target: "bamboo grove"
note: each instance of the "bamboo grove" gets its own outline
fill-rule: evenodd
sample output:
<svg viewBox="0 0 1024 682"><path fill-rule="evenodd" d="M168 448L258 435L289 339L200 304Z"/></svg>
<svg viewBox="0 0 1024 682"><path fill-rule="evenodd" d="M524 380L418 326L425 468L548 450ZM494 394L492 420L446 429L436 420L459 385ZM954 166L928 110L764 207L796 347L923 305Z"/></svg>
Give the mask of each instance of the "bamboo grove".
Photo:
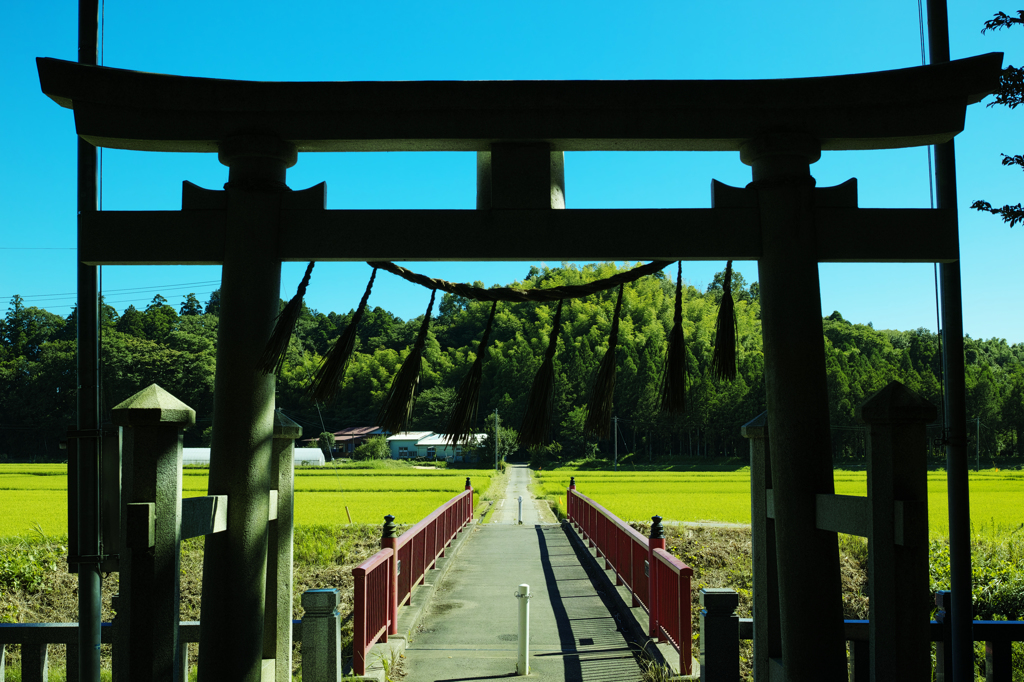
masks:
<svg viewBox="0 0 1024 682"><path fill-rule="evenodd" d="M675 302L674 267L625 285L618 328L617 371L612 414L618 418L618 454L634 453L634 460L692 457L746 456L739 426L765 410L758 285L734 271L731 282L737 334L737 375L734 381L718 380L711 364L724 271L703 291L689 285L683 287L686 377L686 412L672 415L659 412L659 387ZM219 298L216 291L204 306L191 294L176 308L159 295L143 310L102 307L102 396L105 411L149 383L156 382L197 410L197 424L186 433L186 446L209 442ZM277 406L306 427L306 436L374 423L390 386L421 327L421 319L403 320L373 304L372 296L355 332L354 349L342 382L331 402L313 401L309 390L326 354L350 324L354 312L325 314L302 306L278 372ZM75 411L75 312L66 318L29 305L16 295L0 325L0 458L63 460L58 444ZM845 320L838 311L822 319L836 462L863 459L863 436L855 417L856 405L895 378L939 406L941 374L938 337L931 330L882 330ZM585 298L564 301L554 363L554 411L546 459L580 459L614 451L613 436L600 441L586 434L587 405L611 329L619 290L611 289ZM479 431L492 431L495 411L502 427L520 428L532 380L547 347L557 303L499 303L480 377ZM966 339L968 416L986 462L1024 454L1024 344ZM440 295L423 347L420 379L409 429L443 432L460 383L473 364L493 303ZM508 285L524 289L576 285L609 277L634 265L599 264L530 269L523 280Z"/></svg>

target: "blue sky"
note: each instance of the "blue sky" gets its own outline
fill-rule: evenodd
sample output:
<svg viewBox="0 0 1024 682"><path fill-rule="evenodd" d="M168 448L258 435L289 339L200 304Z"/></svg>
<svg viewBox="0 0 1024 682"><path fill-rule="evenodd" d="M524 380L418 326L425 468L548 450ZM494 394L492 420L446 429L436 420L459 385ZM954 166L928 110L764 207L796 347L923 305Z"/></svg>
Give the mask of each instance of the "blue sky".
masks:
<svg viewBox="0 0 1024 682"><path fill-rule="evenodd" d="M269 2L145 2L106 0L104 12L103 63L108 66L183 75L260 80L731 79L821 76L916 66L921 60L917 2L913 0L867 0L855 4L802 1L700 3L690 0L644 3L626 10L624 3L570 2L304 3L296 9ZM73 116L40 93L34 57L76 58L76 2L9 3L0 33L0 76L4 90L5 163L0 168L0 295L4 309L13 295L67 316L75 299L75 142ZM965 329L972 337L1024 342L1024 315L1019 314L1019 264L1024 253L1024 227L1008 229L997 219L966 208L979 197L998 205L1022 201L1020 170L1000 167L1000 152L1024 153L1017 143L1024 113L976 105L968 110L966 131L956 138ZM474 208L475 159L473 154L416 153L302 154L287 181L296 190L327 181L329 208ZM711 179L742 187L751 177L735 153L586 153L566 155L566 187L568 208L661 207L709 207ZM899 329L937 326L932 265L824 264L820 267L823 315L837 310L852 321ZM108 210L179 210L182 179L210 188L221 188L228 174L213 155L173 155L108 150L103 153L103 209ZM827 152L811 170L822 187L857 177L861 207L928 207L930 198L925 149L871 152ZM109 267L102 274L107 299L121 311L131 303L142 308L159 292L175 307L192 291L204 302L219 280L219 267ZM952 58L1005 51L1004 65L1022 63L1024 28L980 35L981 24L998 11L1017 7L980 0L949 0ZM345 312L356 305L370 270L361 263L322 263L317 266L306 300L315 310ZM530 263L422 263L412 268L448 280L505 283L526 276ZM370 301L408 319L422 313L429 293L385 274L379 278ZM684 278L703 289L723 262L684 263ZM284 264L281 297L290 298L302 274L302 264ZM757 280L756 262L735 264L748 281Z"/></svg>

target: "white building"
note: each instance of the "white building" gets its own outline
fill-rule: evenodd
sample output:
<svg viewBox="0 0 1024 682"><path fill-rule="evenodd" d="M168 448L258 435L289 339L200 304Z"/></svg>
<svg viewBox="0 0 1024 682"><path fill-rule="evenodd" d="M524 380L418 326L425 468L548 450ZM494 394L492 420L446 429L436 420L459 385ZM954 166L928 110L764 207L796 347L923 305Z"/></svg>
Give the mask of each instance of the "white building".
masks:
<svg viewBox="0 0 1024 682"><path fill-rule="evenodd" d="M323 466L325 463L324 454L317 448L296 448L294 451L294 462L295 466ZM183 465L204 465L208 466L210 463L210 448L183 448Z"/></svg>
<svg viewBox="0 0 1024 682"><path fill-rule="evenodd" d="M463 461L463 446L449 443L445 434L437 434L427 431L425 432L402 432L391 436L387 439L391 452L392 459L410 459L443 460L456 462ZM471 438L478 443L483 440L485 434L471 434Z"/></svg>

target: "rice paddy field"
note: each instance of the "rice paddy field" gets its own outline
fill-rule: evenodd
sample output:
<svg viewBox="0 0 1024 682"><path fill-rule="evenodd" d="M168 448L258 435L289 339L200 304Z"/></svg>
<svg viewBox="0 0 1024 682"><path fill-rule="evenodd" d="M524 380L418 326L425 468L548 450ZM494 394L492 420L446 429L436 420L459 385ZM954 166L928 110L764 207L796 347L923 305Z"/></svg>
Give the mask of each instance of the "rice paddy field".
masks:
<svg viewBox="0 0 1024 682"><path fill-rule="evenodd" d="M394 515L398 524L414 524L464 489L466 477L470 477L474 490L474 504L489 487L493 472L485 470L409 469L353 469L326 467L322 468L297 468L295 474L295 521L297 525L342 524L349 522L346 506L353 523L381 524L386 513ZM0 537L29 534L37 528L47 535L67 534L67 473L65 464L0 464ZM187 467L183 473L183 497L207 495L208 469Z"/></svg>
<svg viewBox="0 0 1024 682"><path fill-rule="evenodd" d="M570 477L575 476L577 490L596 501L617 516L628 521L649 521L655 513L670 521L705 521L749 523L751 516L748 468L733 471L721 472L667 471L603 471L562 469L534 472L539 494L557 501L563 509ZM984 470L970 473L971 518L974 525L1010 529L1020 527L1024 520L1024 471ZM928 472L929 508L929 527L932 537L948 536L946 475L944 471ZM835 470L834 475L836 494L867 496L866 472Z"/></svg>
<svg viewBox="0 0 1024 682"><path fill-rule="evenodd" d="M670 521L711 521L745 523L750 522L749 471L745 467L734 471L603 471L567 469L533 472L538 494L564 504L570 476L576 476L577 489L627 521L648 521L655 513ZM466 476L470 476L476 499L488 489L494 472L483 470L413 469L354 469L328 467L296 469L296 525L348 523L347 507L353 523L380 524L385 514L393 514L400 524L414 523L464 489ZM0 464L0 537L30 533L36 527L48 534L66 534L67 476L64 464ZM971 513L974 525L1015 528L1024 523L1024 471L985 470L970 473ZM930 530L933 538L947 535L947 510L945 472L936 471L928 473ZM837 494L867 495L866 472L835 470L834 477ZM187 497L207 494L207 468L185 468L182 494Z"/></svg>

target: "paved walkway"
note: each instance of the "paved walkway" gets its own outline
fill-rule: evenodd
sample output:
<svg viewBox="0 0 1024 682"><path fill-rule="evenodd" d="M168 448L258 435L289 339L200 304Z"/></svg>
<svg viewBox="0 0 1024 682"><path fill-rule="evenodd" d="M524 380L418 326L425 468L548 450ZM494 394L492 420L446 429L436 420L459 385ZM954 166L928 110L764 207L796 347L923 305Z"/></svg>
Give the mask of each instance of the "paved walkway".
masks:
<svg viewBox="0 0 1024 682"><path fill-rule="evenodd" d="M530 678L555 681L632 682L641 679L640 665L582 562L591 561L559 524L540 524L541 513L528 491L530 472L525 466L514 466L504 500L496 501L491 523L475 526L444 577L405 649L404 682L426 682L484 680L514 677L517 657L518 600L513 596L519 584L528 583L532 593L530 627ZM518 496L523 495L523 526L518 524Z"/></svg>

